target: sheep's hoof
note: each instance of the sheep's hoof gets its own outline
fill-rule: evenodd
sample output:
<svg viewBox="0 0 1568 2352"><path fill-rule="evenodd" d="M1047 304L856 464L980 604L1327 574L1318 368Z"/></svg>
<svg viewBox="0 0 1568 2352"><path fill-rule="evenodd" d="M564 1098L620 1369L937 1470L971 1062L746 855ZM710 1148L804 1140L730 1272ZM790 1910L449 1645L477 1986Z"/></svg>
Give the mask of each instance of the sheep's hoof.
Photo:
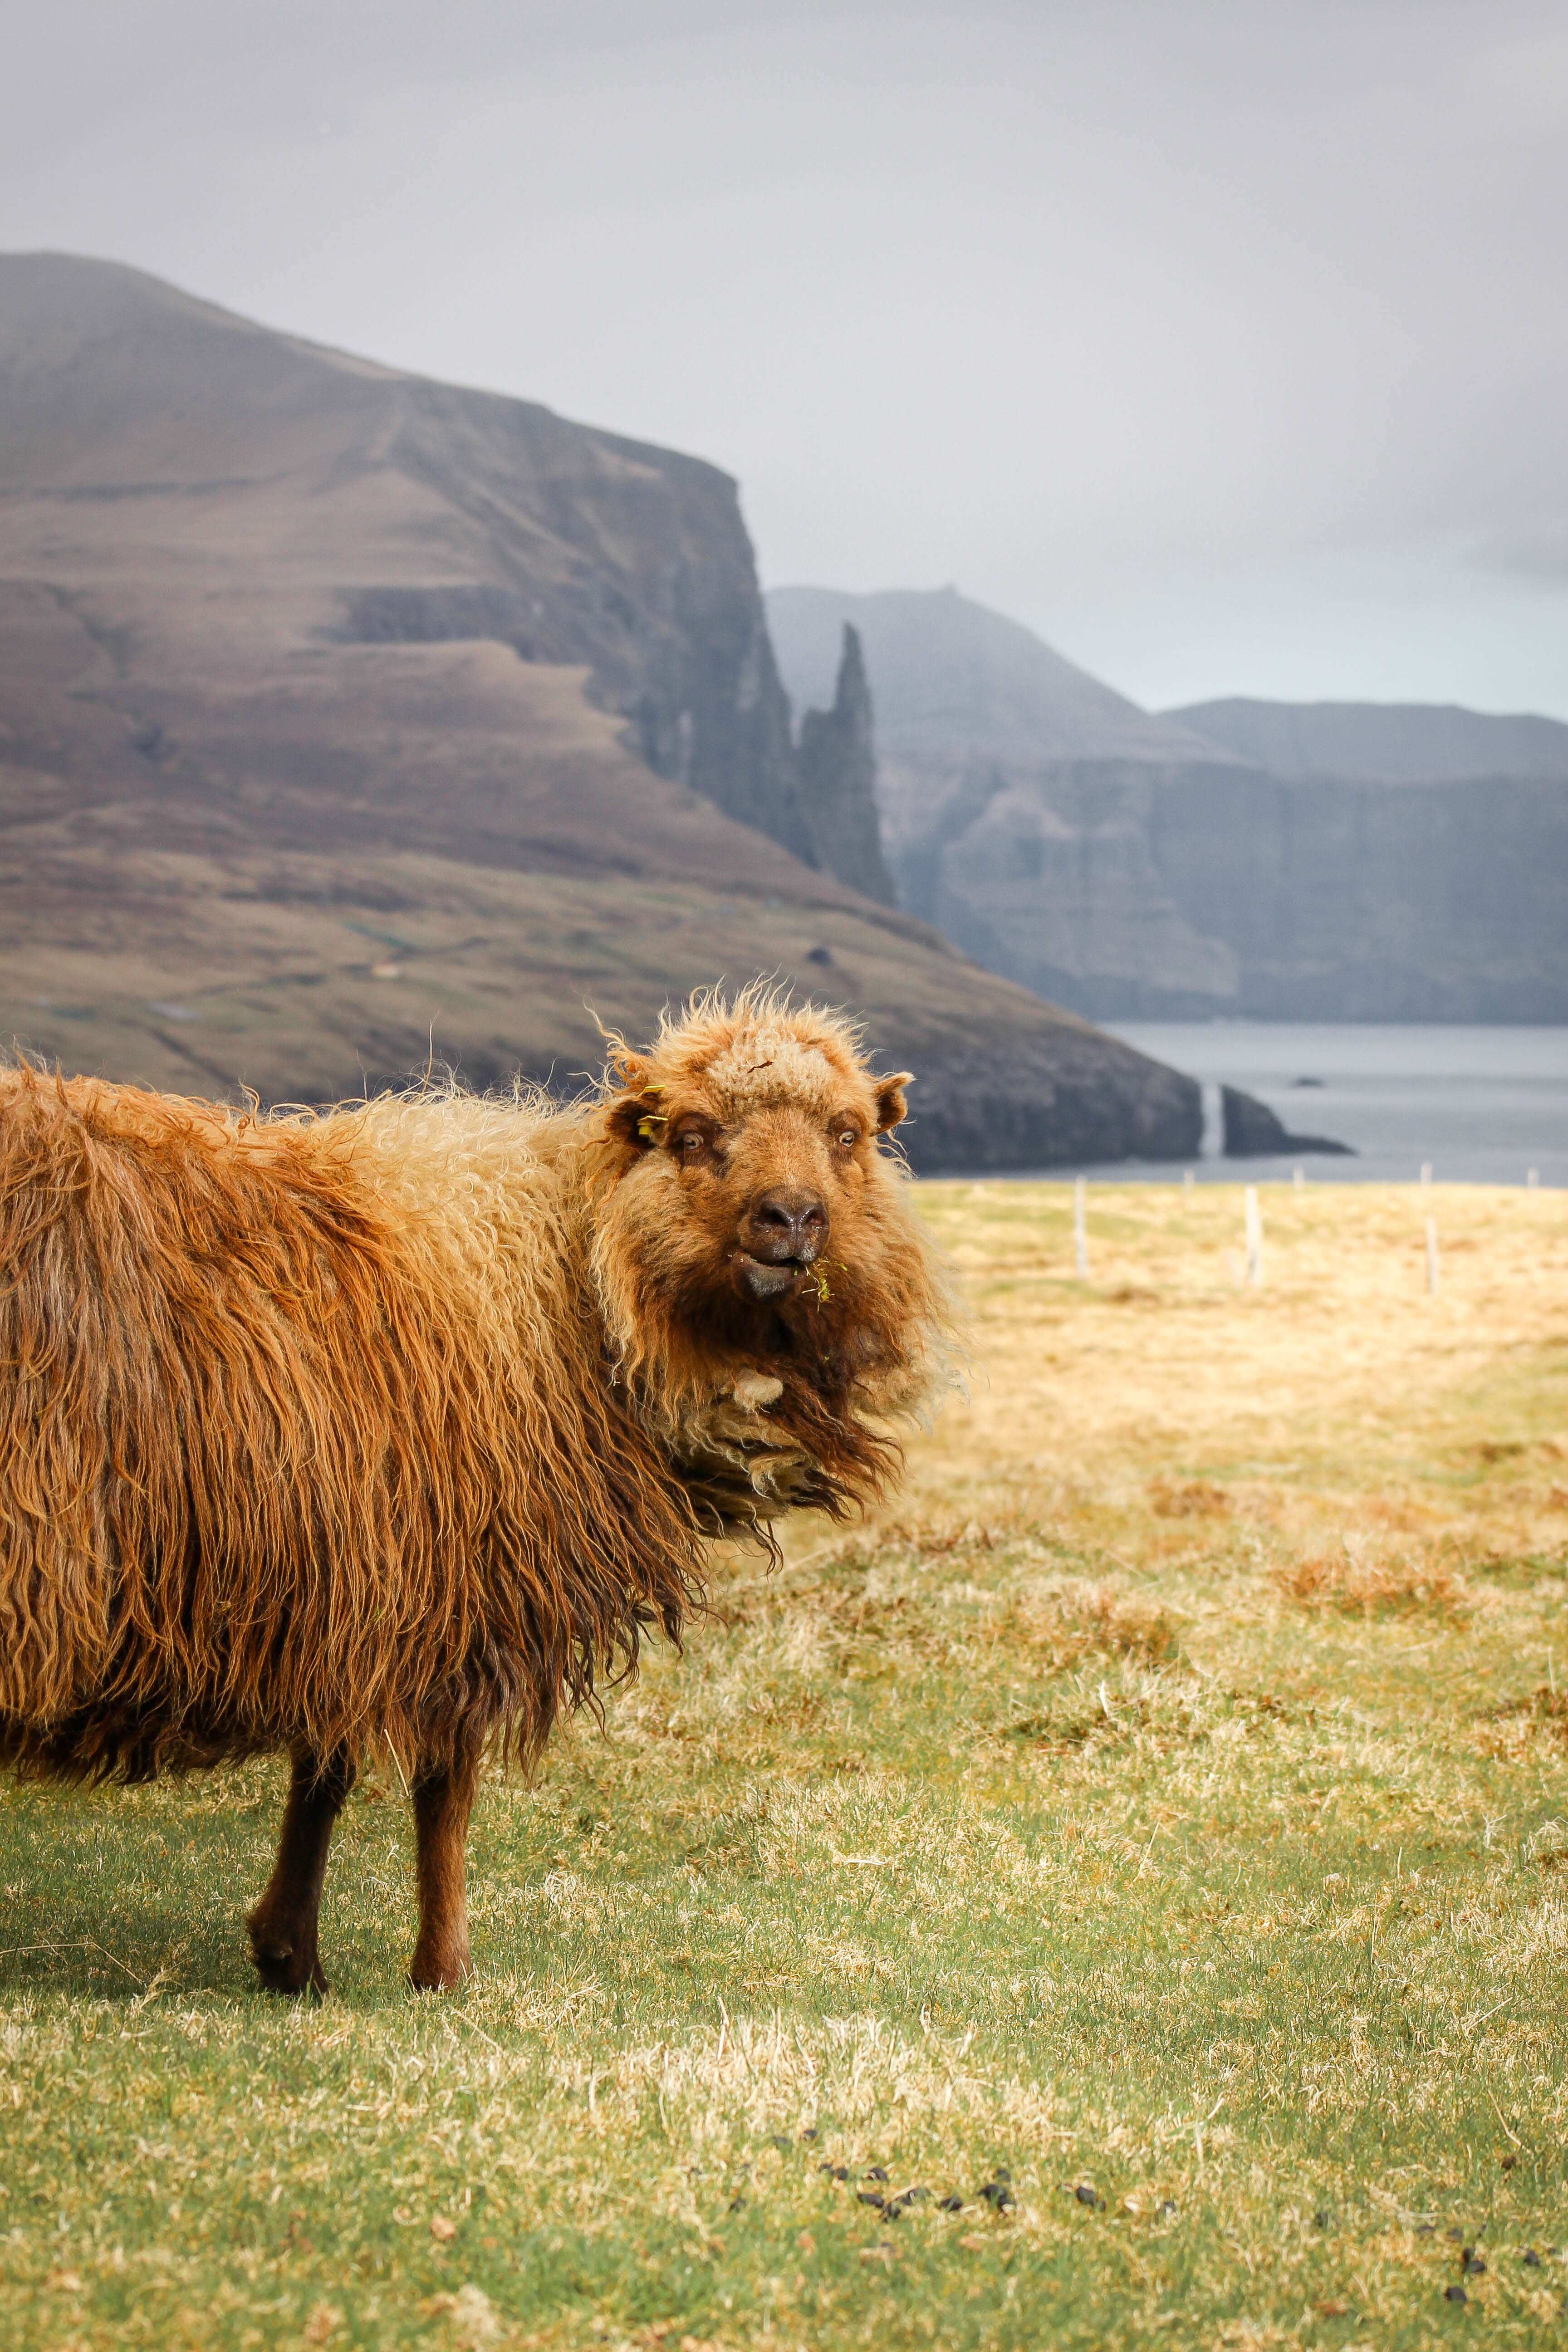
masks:
<svg viewBox="0 0 1568 2352"><path fill-rule="evenodd" d="M252 1958L264 1990L290 1998L324 1997L329 1990L314 1937L295 1939L254 1921L249 1924Z"/></svg>
<svg viewBox="0 0 1568 2352"><path fill-rule="evenodd" d="M408 1971L408 1981L415 1990L452 1991L460 1990L471 1972L468 1948L441 1955L428 1951L421 1945L416 1949Z"/></svg>

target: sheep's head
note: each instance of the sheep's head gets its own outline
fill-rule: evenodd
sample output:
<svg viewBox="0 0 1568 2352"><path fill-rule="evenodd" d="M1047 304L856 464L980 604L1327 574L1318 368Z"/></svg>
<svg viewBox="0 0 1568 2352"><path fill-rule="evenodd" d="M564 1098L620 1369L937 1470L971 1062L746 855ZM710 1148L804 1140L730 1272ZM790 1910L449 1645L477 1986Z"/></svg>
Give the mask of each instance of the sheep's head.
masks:
<svg viewBox="0 0 1568 2352"><path fill-rule="evenodd" d="M812 1462L879 1448L864 1437L864 1420L918 1410L941 1375L947 1314L942 1279L910 1208L902 1164L879 1143L905 1116L908 1073L879 1076L868 1068L853 1029L836 1016L751 991L731 1004L701 998L644 1054L616 1042L598 1125L601 1164L595 1262L601 1301L626 1376L673 1426L722 1399L766 1394L769 1430L790 1433ZM847 1461L824 1474L847 1493L871 1489L876 1469L857 1478Z"/></svg>

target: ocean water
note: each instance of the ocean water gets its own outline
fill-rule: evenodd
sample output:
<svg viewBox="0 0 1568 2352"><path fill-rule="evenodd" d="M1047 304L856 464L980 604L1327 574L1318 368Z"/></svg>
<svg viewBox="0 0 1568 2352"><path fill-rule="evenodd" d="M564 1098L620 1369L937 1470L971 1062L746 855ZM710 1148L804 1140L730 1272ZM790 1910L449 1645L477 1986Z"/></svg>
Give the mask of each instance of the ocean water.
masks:
<svg viewBox="0 0 1568 2352"><path fill-rule="evenodd" d="M1205 1089L1205 1153L1194 1165L1199 1180L1279 1179L1300 1163L1310 1181L1415 1181L1428 1161L1436 1181L1527 1184L1532 1168L1541 1186L1568 1187L1568 1028L1516 1026L1331 1024L1218 1021L1109 1024L1124 1041L1201 1080ZM1243 1161L1219 1158L1218 1088L1224 1081L1264 1101L1293 1132L1326 1135L1354 1146L1356 1158L1301 1155ZM1125 1164L1103 1173L1172 1178L1173 1168Z"/></svg>

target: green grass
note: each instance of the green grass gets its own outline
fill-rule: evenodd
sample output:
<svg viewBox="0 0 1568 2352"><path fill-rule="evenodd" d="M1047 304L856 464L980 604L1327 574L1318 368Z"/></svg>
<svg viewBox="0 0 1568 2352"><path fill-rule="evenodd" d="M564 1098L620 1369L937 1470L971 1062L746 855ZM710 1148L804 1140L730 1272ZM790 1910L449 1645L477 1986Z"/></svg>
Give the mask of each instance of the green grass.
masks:
<svg viewBox="0 0 1568 2352"><path fill-rule="evenodd" d="M1091 1212L1091 1283L1076 1284L1060 1192L942 1186L925 1199L974 1285L979 1382L912 1454L909 1490L877 1526L837 1538L801 1528L783 1572L721 1565L713 1620L552 1748L536 1787L489 1785L471 1842L476 1979L458 1999L411 1995L400 1979L414 1932L408 1820L395 1778L373 1777L344 1814L323 1916L329 2001L287 2009L252 1991L238 1915L265 1878L282 1780L269 1766L136 1793L7 1790L0 1801L0 2292L7 2343L26 2347L357 2345L969 2346L1558 2343L1568 2285L1568 1223L1554 1200L1443 1195L1446 1290L1429 1302L1402 1255L1410 1196L1345 1191L1265 1202L1268 1286L1238 1294L1227 1270L1238 1201L1126 1189ZM860 2199L928 2189L892 2218Z"/></svg>

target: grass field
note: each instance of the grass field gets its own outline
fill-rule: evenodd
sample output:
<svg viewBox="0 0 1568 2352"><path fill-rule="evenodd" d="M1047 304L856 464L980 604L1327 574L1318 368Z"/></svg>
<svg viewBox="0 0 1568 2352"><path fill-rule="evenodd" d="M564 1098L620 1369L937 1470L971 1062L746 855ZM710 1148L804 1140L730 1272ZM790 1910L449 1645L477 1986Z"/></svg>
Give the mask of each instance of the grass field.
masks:
<svg viewBox="0 0 1568 2352"><path fill-rule="evenodd" d="M1561 1194L1436 1190L1443 1287L1426 1297L1420 1193L1366 1186L1264 1191L1264 1286L1240 1288L1240 1188L1109 1187L1090 1192L1089 1280L1075 1279L1065 1188L946 1183L921 1192L973 1298L973 1387L912 1449L906 1492L868 1529L795 1529L783 1571L727 1561L689 1646L556 1742L536 1786L489 1786L472 1839L476 1979L459 1999L410 1995L399 1975L413 1937L409 1822L395 1781L372 1776L345 1814L324 1908L328 2002L286 2009L252 1992L238 1915L264 1880L281 1782L271 1766L130 1795L6 1790L0 1801L0 2322L12 2347L952 2346L1559 2344L1568 2288L1568 1206Z"/></svg>

